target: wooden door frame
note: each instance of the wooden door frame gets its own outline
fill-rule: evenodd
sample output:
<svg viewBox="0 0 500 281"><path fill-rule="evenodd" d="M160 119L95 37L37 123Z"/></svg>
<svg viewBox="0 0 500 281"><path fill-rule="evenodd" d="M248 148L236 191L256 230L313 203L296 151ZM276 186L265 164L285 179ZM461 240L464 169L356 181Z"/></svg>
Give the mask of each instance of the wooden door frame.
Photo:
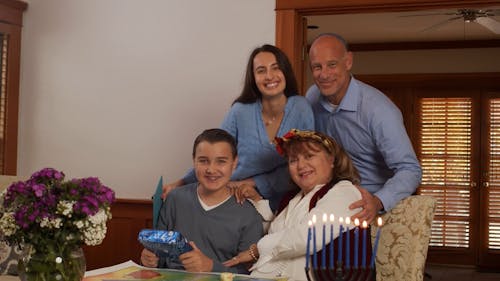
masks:
<svg viewBox="0 0 500 281"><path fill-rule="evenodd" d="M17 171L17 152L18 130L19 91L20 69L21 30L22 26L22 19L23 13L27 8L27 3L16 0L0 0L0 32L8 36L8 45L6 61L7 61L6 92L6 104L4 140L2 144L4 148L3 169L3 174L10 175L16 175Z"/></svg>
<svg viewBox="0 0 500 281"><path fill-rule="evenodd" d="M276 31L275 44L285 52L289 58L298 80L299 89L303 89L305 80L303 73L305 53L306 51L302 45L306 31L303 22L303 17L307 16L316 15L347 14L385 12L410 11L435 9L476 7L485 6L500 5L500 1L466 0L447 0L445 1L413 0L336 0L276 0Z"/></svg>

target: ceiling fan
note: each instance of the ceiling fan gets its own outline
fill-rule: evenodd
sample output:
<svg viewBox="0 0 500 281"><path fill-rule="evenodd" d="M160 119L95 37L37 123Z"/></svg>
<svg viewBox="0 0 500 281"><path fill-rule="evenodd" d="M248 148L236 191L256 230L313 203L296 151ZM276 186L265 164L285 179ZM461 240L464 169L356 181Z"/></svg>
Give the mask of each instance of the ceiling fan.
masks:
<svg viewBox="0 0 500 281"><path fill-rule="evenodd" d="M431 13L414 15L402 16L405 17L421 16L440 15L447 15L452 17L445 20L424 29L422 32L424 32L435 29L454 21L458 20L462 20L466 23L477 23L486 28L492 32L496 34L500 34L500 22L491 17L495 16L500 15L500 9L492 10L494 9L487 9L483 10L477 9L459 9L455 12L451 12Z"/></svg>

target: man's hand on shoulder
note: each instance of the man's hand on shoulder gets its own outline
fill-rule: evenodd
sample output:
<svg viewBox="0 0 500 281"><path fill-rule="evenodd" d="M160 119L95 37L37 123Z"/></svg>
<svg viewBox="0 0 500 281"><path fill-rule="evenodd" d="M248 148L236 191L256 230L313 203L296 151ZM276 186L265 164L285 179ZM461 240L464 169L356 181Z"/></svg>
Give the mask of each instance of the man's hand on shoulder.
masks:
<svg viewBox="0 0 500 281"><path fill-rule="evenodd" d="M191 272L211 272L213 267L213 261L199 250L193 241L189 241L190 245L194 248L192 251L185 253L179 256L180 260L184 267L186 271Z"/></svg>
<svg viewBox="0 0 500 281"><path fill-rule="evenodd" d="M361 221L367 221L368 224L372 222L376 217L379 211L384 208L382 203L378 197L373 195L365 189L361 187L357 186L358 189L362 195L362 199L354 202L349 206L350 211L357 208L362 208L362 210L354 215L351 219L352 221L357 218Z"/></svg>

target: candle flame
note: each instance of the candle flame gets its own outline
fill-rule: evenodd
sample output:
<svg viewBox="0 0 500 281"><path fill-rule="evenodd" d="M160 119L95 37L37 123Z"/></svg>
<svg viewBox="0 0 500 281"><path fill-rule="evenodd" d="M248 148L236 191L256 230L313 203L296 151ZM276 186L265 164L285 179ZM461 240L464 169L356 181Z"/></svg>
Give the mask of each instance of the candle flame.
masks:
<svg viewBox="0 0 500 281"><path fill-rule="evenodd" d="M339 223L342 224L344 220L343 217L339 217Z"/></svg>
<svg viewBox="0 0 500 281"><path fill-rule="evenodd" d="M316 224L317 219L315 213L312 217L312 223L315 224Z"/></svg>
<svg viewBox="0 0 500 281"><path fill-rule="evenodd" d="M327 221L327 215L325 212L323 215L323 222L326 223Z"/></svg>
<svg viewBox="0 0 500 281"><path fill-rule="evenodd" d="M359 226L360 224L359 220L357 217L354 221L355 226Z"/></svg>
<svg viewBox="0 0 500 281"><path fill-rule="evenodd" d="M377 223L379 227L382 226L382 219L380 216L377 220Z"/></svg>
<svg viewBox="0 0 500 281"><path fill-rule="evenodd" d="M362 222L362 227L365 228L369 227L368 226L367 222L365 221Z"/></svg>
<svg viewBox="0 0 500 281"><path fill-rule="evenodd" d="M334 221L334 215L332 214L330 214L330 222L333 223Z"/></svg>
<svg viewBox="0 0 500 281"><path fill-rule="evenodd" d="M309 227L313 226L312 225L312 221L310 219L308 222Z"/></svg>
<svg viewBox="0 0 500 281"><path fill-rule="evenodd" d="M348 225L351 224L351 222L350 217L346 217L345 221L347 225L348 223Z"/></svg>

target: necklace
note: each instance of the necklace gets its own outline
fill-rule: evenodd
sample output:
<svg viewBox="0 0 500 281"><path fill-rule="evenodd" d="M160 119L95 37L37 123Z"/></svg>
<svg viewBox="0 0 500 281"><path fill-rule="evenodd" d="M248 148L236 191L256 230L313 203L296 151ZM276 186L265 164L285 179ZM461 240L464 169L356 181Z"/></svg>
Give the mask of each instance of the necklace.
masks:
<svg viewBox="0 0 500 281"><path fill-rule="evenodd" d="M266 121L263 117L264 121L265 126L270 126L276 119L276 118L274 115L271 119L267 120Z"/></svg>
<svg viewBox="0 0 500 281"><path fill-rule="evenodd" d="M268 119L265 117L265 113L263 111L262 113L262 118L266 127L272 125L276 120L282 116L283 112L281 112L276 115L275 115Z"/></svg>

